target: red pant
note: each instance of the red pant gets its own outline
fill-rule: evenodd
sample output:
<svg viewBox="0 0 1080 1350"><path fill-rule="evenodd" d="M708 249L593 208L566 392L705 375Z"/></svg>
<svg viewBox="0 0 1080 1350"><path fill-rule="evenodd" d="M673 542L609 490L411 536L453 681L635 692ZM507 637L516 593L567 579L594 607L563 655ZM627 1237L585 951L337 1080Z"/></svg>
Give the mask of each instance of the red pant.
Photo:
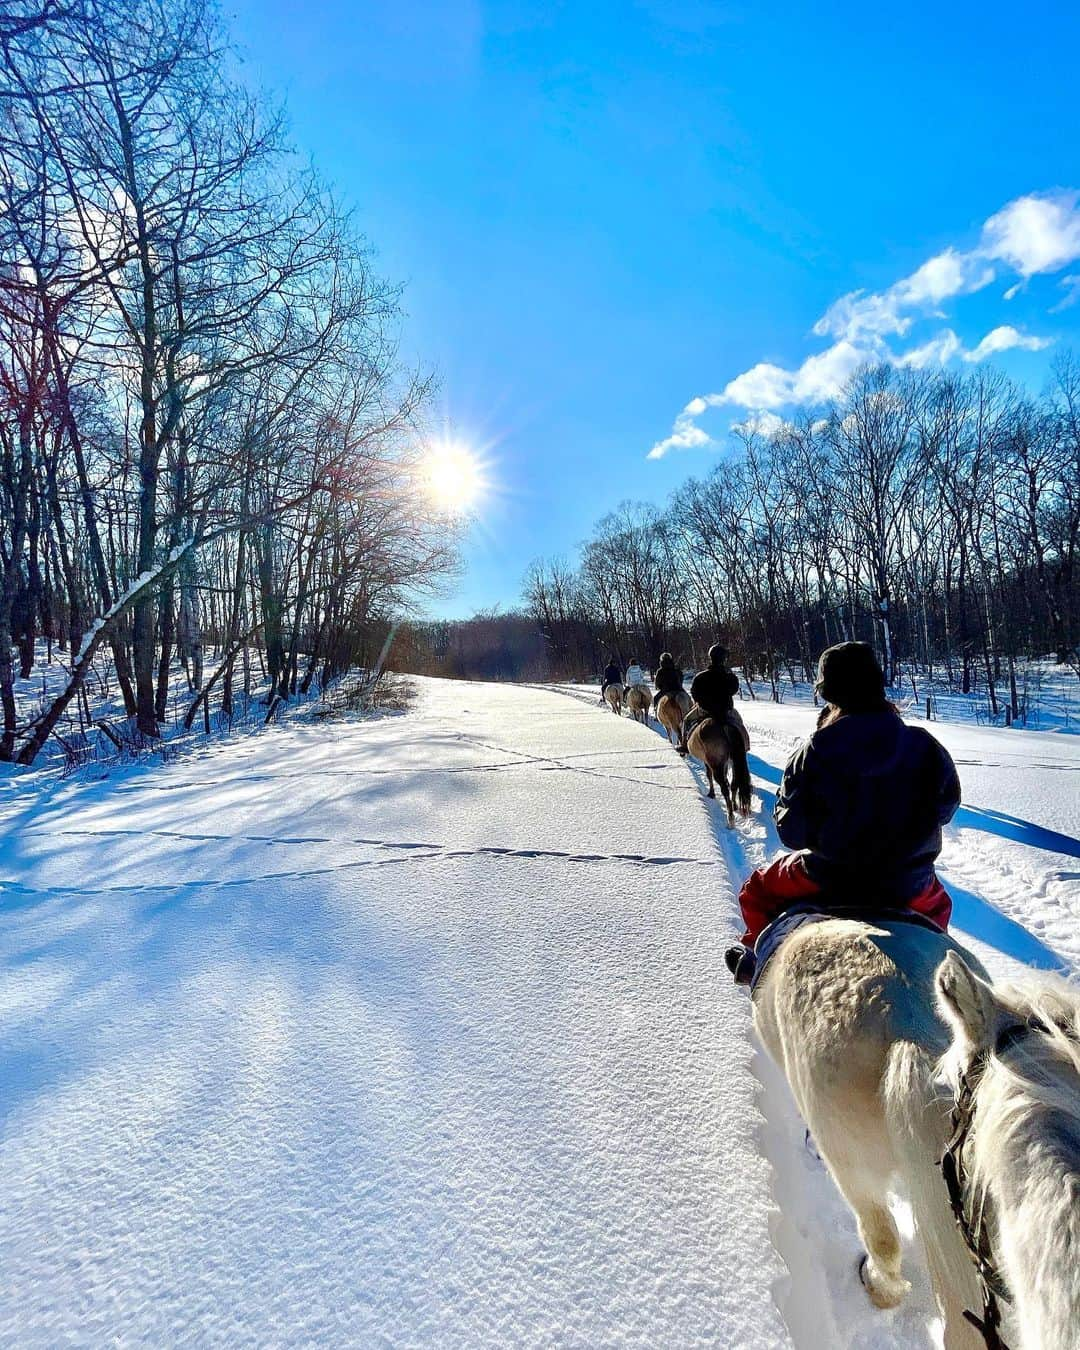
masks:
<svg viewBox="0 0 1080 1350"><path fill-rule="evenodd" d="M755 870L743 885L738 898L746 929L742 939L743 945L752 946L763 929L793 902L821 893L822 887L807 875L802 853L792 853L779 858L767 867ZM910 908L929 918L945 932L951 917L952 902L936 874L925 890L899 907Z"/></svg>

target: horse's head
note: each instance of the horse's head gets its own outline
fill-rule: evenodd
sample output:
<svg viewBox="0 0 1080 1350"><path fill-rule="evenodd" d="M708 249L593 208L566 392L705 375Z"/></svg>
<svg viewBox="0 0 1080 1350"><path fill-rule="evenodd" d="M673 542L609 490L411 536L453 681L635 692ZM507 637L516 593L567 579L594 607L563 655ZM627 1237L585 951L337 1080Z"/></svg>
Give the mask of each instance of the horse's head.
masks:
<svg viewBox="0 0 1080 1350"><path fill-rule="evenodd" d="M1075 1240L1080 1221L1080 994L1061 978L995 988L974 974L958 954L949 951L935 977L937 1007L954 1035L951 1047L940 1064L953 1089L952 1135L940 1163L954 1215L982 1278L984 1323L996 1337L1003 1293L1011 1296L1021 1349L1073 1345L1080 1320L1080 1270L1075 1259ZM1002 1343L984 1332L987 1345Z"/></svg>
<svg viewBox="0 0 1080 1350"><path fill-rule="evenodd" d="M945 1062L946 1074L954 1081L976 1061L1023 1041L1030 1054L1049 1049L1080 1067L1080 993L1064 980L1043 977L1029 985L993 986L973 972L957 952L949 951L939 967L935 978L937 1008L952 1032L952 1045Z"/></svg>

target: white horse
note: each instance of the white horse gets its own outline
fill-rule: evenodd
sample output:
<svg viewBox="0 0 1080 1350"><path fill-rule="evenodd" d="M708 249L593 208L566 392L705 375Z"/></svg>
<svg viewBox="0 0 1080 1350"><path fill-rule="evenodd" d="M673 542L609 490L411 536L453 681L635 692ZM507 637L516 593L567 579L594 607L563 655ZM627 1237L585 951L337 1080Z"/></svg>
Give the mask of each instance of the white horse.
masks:
<svg viewBox="0 0 1080 1350"><path fill-rule="evenodd" d="M872 1301L882 1309L899 1305L910 1287L902 1274L902 1249L886 1196L899 1182L910 1198L945 1328L945 1350L984 1350L989 1343L964 1314L984 1312L983 1288L953 1214L939 1163L952 1137L954 1097L948 1086L981 1053L986 1063L974 1100L974 1124L962 1155L971 1206L984 1197L990 1220L990 1246L1016 1302L1017 1350L1061 1350L1076 1346L1080 1315L1080 1047L1059 1024L1076 1032L1080 999L1071 992L992 991L977 960L949 938L912 923L889 920L873 923L837 918L807 924L785 940L762 974L754 994L755 1023L765 1046L781 1068L832 1177L855 1215L865 1252L859 1273ZM1052 1031L1035 1031L995 1053L1000 1030L1033 1012Z"/></svg>
<svg viewBox="0 0 1080 1350"><path fill-rule="evenodd" d="M981 1247L1010 1292L1014 1310L1011 1321L1018 1350L1063 1350L1080 1345L1080 995L1062 981L993 989L951 951L937 973L938 1007L951 1026L954 1041L941 1067L958 1100L950 1152L958 1162L957 1183L964 1208L964 1223L977 1250ZM986 1235L978 1232L980 1214Z"/></svg>

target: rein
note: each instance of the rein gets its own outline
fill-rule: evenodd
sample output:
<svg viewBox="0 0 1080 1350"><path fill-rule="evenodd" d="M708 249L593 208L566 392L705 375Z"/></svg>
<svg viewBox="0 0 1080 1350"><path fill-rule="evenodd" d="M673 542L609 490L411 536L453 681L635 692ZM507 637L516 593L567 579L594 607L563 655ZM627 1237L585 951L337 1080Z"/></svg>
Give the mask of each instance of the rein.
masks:
<svg viewBox="0 0 1080 1350"><path fill-rule="evenodd" d="M981 1333L988 1350L1010 1350L1000 1333L1001 1311L999 1300L1012 1301L1007 1287L995 1263L982 1204L969 1215L965 1202L966 1172L963 1163L963 1152L973 1125L976 1105L975 1096L986 1070L991 1052L989 1047L978 1052L959 1078L957 1095L951 1115L952 1133L939 1164L946 1186L954 1218L977 1271L982 1292L983 1308L981 1317L966 1309L963 1316ZM1007 1025L997 1037L992 1053L999 1056L1033 1032L1048 1030L1038 1020Z"/></svg>

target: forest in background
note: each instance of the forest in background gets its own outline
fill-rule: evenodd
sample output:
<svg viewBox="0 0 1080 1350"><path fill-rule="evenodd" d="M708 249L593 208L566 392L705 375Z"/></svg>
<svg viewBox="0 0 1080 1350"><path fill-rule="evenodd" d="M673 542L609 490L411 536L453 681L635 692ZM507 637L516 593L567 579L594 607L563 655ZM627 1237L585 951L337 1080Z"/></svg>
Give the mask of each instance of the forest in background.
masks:
<svg viewBox="0 0 1080 1350"><path fill-rule="evenodd" d="M892 685L903 667L962 692L985 691L991 713L1021 714L1023 661L1049 656L1080 675L1077 646L1080 623L1080 364L1063 353L1045 392L1037 398L988 367L965 374L880 367L861 370L834 404L790 424L770 415L739 425L712 471L689 481L663 506L628 503L600 521L575 560L538 560L524 580L522 612L502 617L504 657L498 676L491 676L494 615L452 626L429 626L416 636L431 671L492 677L583 679L597 674L610 651L624 664L633 657L650 664L666 648L691 667L703 664L708 646L720 634L747 676L767 682L776 698L782 679L808 678L823 647L852 637L875 644Z"/></svg>
<svg viewBox="0 0 1080 1350"><path fill-rule="evenodd" d="M417 479L430 379L402 368L397 354L398 290L375 273L367 244L324 184L291 154L278 111L230 78L231 55L214 7L205 0L9 0L0 19L0 759L31 763L76 696L99 650L107 655L134 729L146 743L157 738L179 662L195 714L201 701L231 715L236 659L254 644L268 677L267 699L283 699L376 656L390 622L457 567L455 531L433 509ZM30 719L20 722L13 685L28 676L41 640L68 653L71 677Z"/></svg>

